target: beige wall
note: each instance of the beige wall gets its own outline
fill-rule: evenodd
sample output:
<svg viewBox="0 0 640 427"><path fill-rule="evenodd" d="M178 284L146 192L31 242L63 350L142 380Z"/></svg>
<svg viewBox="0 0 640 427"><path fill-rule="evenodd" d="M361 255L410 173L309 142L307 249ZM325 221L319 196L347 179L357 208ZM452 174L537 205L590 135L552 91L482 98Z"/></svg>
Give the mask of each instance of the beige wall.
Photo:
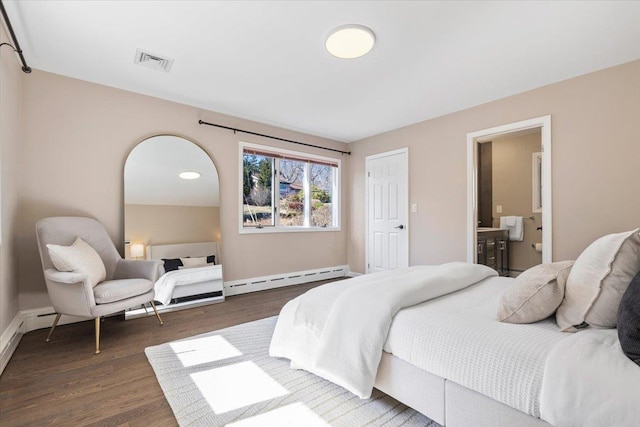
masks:
<svg viewBox="0 0 640 427"><path fill-rule="evenodd" d="M524 217L523 224L524 230L523 241L509 241L509 268L523 271L542 262L542 254L531 247L533 243L542 243L542 232L535 229L542 224L541 219L541 213L533 213L532 192L532 154L541 151L541 133L538 131L534 134L496 139L492 143L492 168L493 210L494 226L499 228L501 216L515 215ZM502 213L498 213L496 208L498 205L502 206ZM534 220L529 219L532 215Z"/></svg>
<svg viewBox="0 0 640 427"><path fill-rule="evenodd" d="M125 204L125 227L124 238L132 243L142 243L146 245L156 245L182 243L194 243L221 240L220 223L220 207L153 205ZM124 253L128 255L128 245Z"/></svg>
<svg viewBox="0 0 640 427"><path fill-rule="evenodd" d="M349 215L351 226L348 241L349 265L353 271L364 272L365 241L364 174L365 156L402 147L409 147L409 203L418 203L420 212L409 214L410 264L435 263L466 259L466 176L466 133L540 116L552 115L553 233L553 260L575 259L590 242L606 233L631 229L640 226L640 166L640 60L629 63L558 83L359 141L351 144L350 181L352 193Z"/></svg>
<svg viewBox="0 0 640 427"><path fill-rule="evenodd" d="M23 80L23 74L20 63L11 49L5 46L0 49L0 160L1 224L2 240L0 246L0 335L5 330L18 311L19 291L17 275L18 258L15 233L18 220L18 207L19 149L21 138L21 96ZM3 25L0 25L0 43L10 42Z"/></svg>
<svg viewBox="0 0 640 427"><path fill-rule="evenodd" d="M238 144L240 140L329 156L341 156L324 151L241 134L198 124L198 119L343 150L347 148L345 144L307 135L137 94L36 70L24 80L24 139L21 149L23 175L20 184L20 201L21 217L17 235L19 255L20 308L40 307L49 304L40 266L34 231L35 222L40 218L56 215L89 215L104 223L116 246L122 251L124 238L123 189L123 168L128 154L140 141L157 134L175 134L195 142L207 152L214 161L220 177L221 233L224 244L225 280L230 280L345 264L347 231L345 226L347 191L342 191L343 213L343 229L338 232L325 232L239 235L238 231L239 166ZM348 177L348 160L343 155L343 178Z"/></svg>

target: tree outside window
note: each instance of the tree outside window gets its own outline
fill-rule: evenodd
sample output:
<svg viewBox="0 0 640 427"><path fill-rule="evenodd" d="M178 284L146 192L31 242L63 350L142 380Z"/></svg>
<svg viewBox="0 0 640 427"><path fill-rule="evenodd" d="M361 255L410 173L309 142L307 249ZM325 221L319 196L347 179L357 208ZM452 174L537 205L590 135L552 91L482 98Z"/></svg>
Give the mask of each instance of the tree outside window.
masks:
<svg viewBox="0 0 640 427"><path fill-rule="evenodd" d="M317 160L298 153L291 155L291 153L263 152L252 149L243 149L243 182L242 193L243 203L242 218L243 228L259 228L271 227L279 229L296 228L337 228L337 206L334 197L336 193L339 162L329 162L325 159Z"/></svg>

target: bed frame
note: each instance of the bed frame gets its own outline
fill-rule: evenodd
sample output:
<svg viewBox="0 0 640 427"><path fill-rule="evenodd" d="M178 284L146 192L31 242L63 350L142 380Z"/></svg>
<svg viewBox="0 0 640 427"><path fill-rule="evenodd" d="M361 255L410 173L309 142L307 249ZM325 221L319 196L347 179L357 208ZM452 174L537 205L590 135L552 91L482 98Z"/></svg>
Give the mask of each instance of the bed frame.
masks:
<svg viewBox="0 0 640 427"><path fill-rule="evenodd" d="M186 285L182 285L175 288L172 295L172 302L167 305L158 304L156 305L159 312L166 312L185 309L222 302L225 300L224 293L224 283L222 277L220 279L198 282ZM216 259L216 264L220 265L219 247L218 242L202 242L198 243L186 243L162 245L151 245L146 247L147 260L160 260L164 258L195 257L202 257L211 255L215 255ZM125 311L125 319L129 319L153 314L153 312L138 308Z"/></svg>
<svg viewBox="0 0 640 427"><path fill-rule="evenodd" d="M466 427L470 426L479 427L552 427L549 423L508 406L489 397L441 377L428 372L398 358L384 351L378 370L375 383L376 388L422 413L436 422L447 427Z"/></svg>

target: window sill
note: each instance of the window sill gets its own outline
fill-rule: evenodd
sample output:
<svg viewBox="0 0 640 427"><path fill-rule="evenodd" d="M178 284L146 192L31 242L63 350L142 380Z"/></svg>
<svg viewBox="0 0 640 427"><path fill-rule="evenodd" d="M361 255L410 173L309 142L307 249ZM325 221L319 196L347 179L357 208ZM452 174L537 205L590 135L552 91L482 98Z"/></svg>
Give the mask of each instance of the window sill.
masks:
<svg viewBox="0 0 640 427"><path fill-rule="evenodd" d="M281 227L270 226L261 228L249 227L241 227L239 231L240 234L254 234L277 233L298 233L321 232L336 232L341 231L341 227Z"/></svg>

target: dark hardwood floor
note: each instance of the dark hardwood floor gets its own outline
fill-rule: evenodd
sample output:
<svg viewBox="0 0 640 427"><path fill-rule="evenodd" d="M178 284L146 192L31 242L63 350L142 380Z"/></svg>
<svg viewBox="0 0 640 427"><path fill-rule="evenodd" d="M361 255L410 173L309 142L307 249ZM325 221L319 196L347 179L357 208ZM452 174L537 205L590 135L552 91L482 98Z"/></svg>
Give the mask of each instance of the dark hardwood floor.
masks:
<svg viewBox="0 0 640 427"><path fill-rule="evenodd" d="M314 287L326 282L310 283L230 297L223 303L163 314L164 325L160 327L154 316L125 321L118 317L106 318L101 327L101 354L94 355L94 334L93 321L84 322L57 327L50 342L45 344L47 329L29 332L22 339L16 351L0 378L0 426L177 426L176 421L144 353L146 347L276 315L287 301Z"/></svg>

